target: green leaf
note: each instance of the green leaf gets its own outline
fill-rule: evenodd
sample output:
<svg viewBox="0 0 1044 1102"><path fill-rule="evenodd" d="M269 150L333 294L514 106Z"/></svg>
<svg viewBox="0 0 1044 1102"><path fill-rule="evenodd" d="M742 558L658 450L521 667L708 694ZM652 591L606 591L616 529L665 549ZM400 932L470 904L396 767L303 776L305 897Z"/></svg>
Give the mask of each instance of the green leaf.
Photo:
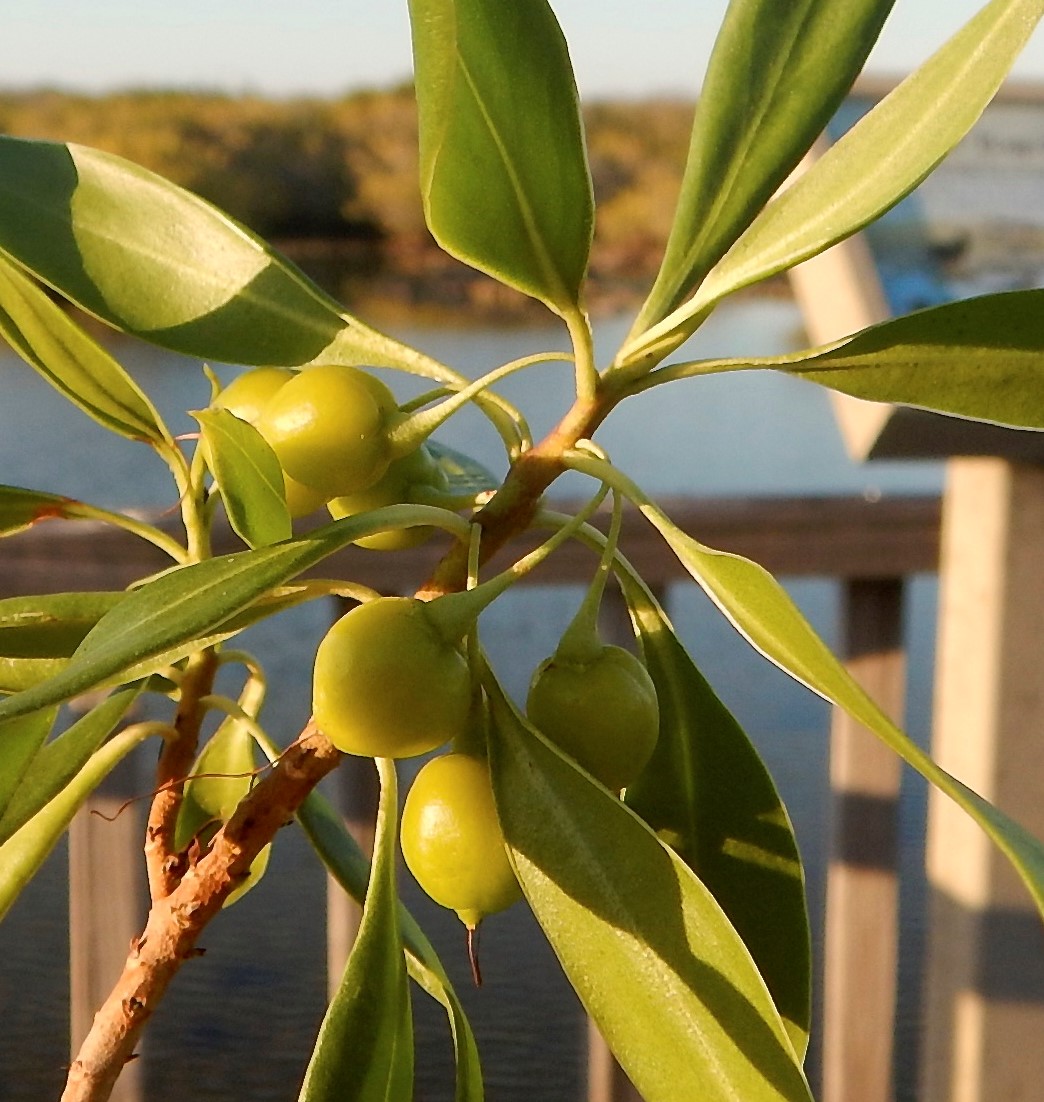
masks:
<svg viewBox="0 0 1044 1102"><path fill-rule="evenodd" d="M74 519L113 524L153 543L177 561L184 561L184 550L175 539L153 525L138 520L126 514L114 512L67 497L18 487L0 485L0 537L15 534L28 528L39 522L51 519Z"/></svg>
<svg viewBox="0 0 1044 1102"><path fill-rule="evenodd" d="M409 1102L413 1093L413 1031L408 981L397 914L398 904L396 869L397 837L397 790L394 761L380 759L381 795L377 818L374 861L360 927L339 988L326 1013L305 1077L299 1102Z"/></svg>
<svg viewBox="0 0 1044 1102"><path fill-rule="evenodd" d="M946 772L896 726L866 694L810 626L784 589L764 568L741 557L707 548L674 526L660 511L650 505L641 505L643 513L656 526L684 566L741 634L762 654L801 683L844 710L878 736L918 772L962 807L982 828L1008 858L1026 884L1039 909L1044 915L1044 845L1008 816Z"/></svg>
<svg viewBox="0 0 1044 1102"><path fill-rule="evenodd" d="M44 291L0 255L0 333L19 356L71 402L100 424L118 434L133 440L144 440L155 446L173 446L169 432L149 399L114 358L86 334L59 305L52 301Z"/></svg>
<svg viewBox="0 0 1044 1102"><path fill-rule="evenodd" d="M452 255L568 315L577 310L587 266L593 228L593 200L574 80L565 40L553 12L544 0L410 0L419 119L421 192L428 226L439 244Z"/></svg>
<svg viewBox="0 0 1044 1102"><path fill-rule="evenodd" d="M68 658L98 620L127 595L123 592L87 592L0 599L0 693L18 692L57 674L68 663Z"/></svg>
<svg viewBox="0 0 1044 1102"><path fill-rule="evenodd" d="M200 424L210 466L221 493L232 529L251 547L264 547L292 537L292 524L287 506L283 472L275 453L254 427L226 410L215 408L196 412L192 414Z"/></svg>
<svg viewBox="0 0 1044 1102"><path fill-rule="evenodd" d="M515 869L530 904L572 984L622 1066L646 1102L799 1100L810 1102L810 1093L782 1022L748 952L716 902L692 872L630 809L589 779L523 721L496 686L489 685L494 723L489 746L496 801Z"/></svg>
<svg viewBox="0 0 1044 1102"><path fill-rule="evenodd" d="M859 398L908 405L1004 425L1044 429L1044 291L1032 290L984 296L929 309L869 328L829 349L779 364L780 370Z"/></svg>
<svg viewBox="0 0 1044 1102"><path fill-rule="evenodd" d="M56 717L56 708L47 708L0 724L0 829L7 809L24 776L47 738Z"/></svg>
<svg viewBox="0 0 1044 1102"><path fill-rule="evenodd" d="M193 766L185 788L176 823L174 846L178 851L188 845L194 835L209 823L225 823L231 818L240 802L250 791L253 781L254 762L253 739L248 727L232 718L226 718L207 741Z"/></svg>
<svg viewBox="0 0 1044 1102"><path fill-rule="evenodd" d="M437 463L440 470L446 479L445 494L451 497L459 497L471 496L496 489L501 482L481 464L469 456L448 446L429 438L425 445Z"/></svg>
<svg viewBox="0 0 1044 1102"><path fill-rule="evenodd" d="M834 114L865 61L895 0L792 0L784 5L772 0L734 0L728 6L700 92L680 198L660 272L631 333L636 336L677 307L722 256L789 175Z"/></svg>
<svg viewBox="0 0 1044 1102"><path fill-rule="evenodd" d="M0 536L10 535L22 531L43 520L71 516L70 507L75 507L77 503L63 496L5 485L0 485Z"/></svg>
<svg viewBox="0 0 1044 1102"><path fill-rule="evenodd" d="M1044 0L993 0L926 62L856 124L805 173L767 206L702 284L693 299L630 343L617 358L621 364L636 365L652 355L665 355L680 344L721 298L812 257L873 221L915 188L967 133L995 93L1044 12Z"/></svg>
<svg viewBox="0 0 1044 1102"><path fill-rule="evenodd" d="M227 363L298 365L316 360L434 368L427 359L348 316L293 265L210 204L158 176L116 156L76 145L0 137L0 250L81 307L120 330L188 355Z"/></svg>
<svg viewBox="0 0 1044 1102"><path fill-rule="evenodd" d="M19 658L49 658L70 656L99 620L127 597L121 590L48 594L0 599L0 656Z"/></svg>
<svg viewBox="0 0 1044 1102"><path fill-rule="evenodd" d="M656 686L662 725L653 758L640 777L626 791L625 802L674 848L715 897L746 946L765 981L799 1057L806 1053L811 1013L811 971L810 936L800 856L789 817L766 768L746 734L712 690L675 635L662 610L647 592L624 578L625 593L639 634L644 659Z"/></svg>
<svg viewBox="0 0 1044 1102"><path fill-rule="evenodd" d="M120 732L96 751L68 785L22 826L0 847L0 920L4 917L20 892L36 873L68 826L77 811L97 786L129 751L145 739L150 732L149 726L139 724Z"/></svg>
<svg viewBox="0 0 1044 1102"><path fill-rule="evenodd" d="M398 914L410 977L446 1009L451 1031L457 1067L456 1102L483 1102L483 1084L477 1048L469 1021L432 945L406 908L400 902ZM370 862L347 830L342 819L320 793L313 791L298 809L297 817L310 842L332 876L349 895L359 902L365 897L370 871ZM279 750L268 744L264 750L273 761Z"/></svg>
<svg viewBox="0 0 1044 1102"><path fill-rule="evenodd" d="M229 908L237 902L260 882L267 870L273 843L269 842L261 849L250 865L246 877L240 880L235 888L228 894L222 905L223 909Z"/></svg>
<svg viewBox="0 0 1044 1102"><path fill-rule="evenodd" d="M17 693L36 685L58 674L68 663L68 659L22 659L0 656L0 693Z"/></svg>
<svg viewBox="0 0 1044 1102"><path fill-rule="evenodd" d="M18 829L51 801L72 780L115 729L143 690L144 684L138 683L115 692L74 723L63 733L40 748L5 808L0 801L0 843L4 842Z"/></svg>
<svg viewBox="0 0 1044 1102"><path fill-rule="evenodd" d="M262 596L356 539L391 527L403 516L430 516L430 524L445 528L452 522L444 510L417 505L389 507L339 521L277 546L218 557L169 571L132 592L95 625L66 667L52 678L0 703L0 721L69 698L131 671L135 678L150 672L149 665L162 657L164 665L205 639L215 641L257 618L251 607ZM241 613L247 613L240 622L233 620ZM272 610L285 605L277 600Z"/></svg>

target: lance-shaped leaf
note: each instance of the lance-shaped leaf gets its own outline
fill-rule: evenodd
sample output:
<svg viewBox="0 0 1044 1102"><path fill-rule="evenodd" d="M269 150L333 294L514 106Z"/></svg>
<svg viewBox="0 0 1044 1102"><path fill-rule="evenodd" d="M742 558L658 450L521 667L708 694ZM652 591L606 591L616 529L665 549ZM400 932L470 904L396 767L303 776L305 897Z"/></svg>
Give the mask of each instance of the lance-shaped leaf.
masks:
<svg viewBox="0 0 1044 1102"><path fill-rule="evenodd" d="M890 402L1023 429L1044 429L1044 332L1039 315L1044 306L1044 291L1012 291L936 306L873 326L833 344L778 356L671 364L638 381L638 390L677 379L755 368L772 368L867 401Z"/></svg>
<svg viewBox="0 0 1044 1102"><path fill-rule="evenodd" d="M292 537L292 527L286 499L283 471L274 452L253 426L223 409L215 408L197 412L193 415L200 424L210 466L221 493L232 529L252 548L264 547Z"/></svg>
<svg viewBox="0 0 1044 1102"><path fill-rule="evenodd" d="M660 272L632 331L635 337L677 307L728 249L793 170L832 117L865 61L895 0L799 0L784 4L769 0L732 0L722 23L701 89L679 201Z"/></svg>
<svg viewBox="0 0 1044 1102"><path fill-rule="evenodd" d="M784 589L763 567L741 557L707 548L678 529L655 507L643 504L642 511L659 530L681 562L728 619L754 647L791 676L846 712L873 732L927 780L949 796L975 820L1011 862L1027 886L1039 909L1044 915L1044 845L1013 820L940 767L880 710L814 631Z"/></svg>
<svg viewBox="0 0 1044 1102"><path fill-rule="evenodd" d="M301 365L317 359L396 366L420 364L425 358L348 316L292 264L216 208L165 179L116 156L77 145L0 137L0 250L81 307L120 330L188 355L229 363Z"/></svg>
<svg viewBox="0 0 1044 1102"><path fill-rule="evenodd" d="M23 659L0 656L0 693L17 693L40 683L54 676L64 668L68 659Z"/></svg>
<svg viewBox="0 0 1044 1102"><path fill-rule="evenodd" d="M77 519L109 524L125 529L161 548L176 561L183 561L185 553L178 541L153 525L123 513L114 512L65 496L0 484L0 537L16 534L40 522L51 519Z"/></svg>
<svg viewBox="0 0 1044 1102"><path fill-rule="evenodd" d="M84 332L40 287L0 255L0 333L18 354L58 391L96 421L112 431L130 439L147 441L153 445L172 446L169 433L149 399L114 358Z"/></svg>
<svg viewBox="0 0 1044 1102"><path fill-rule="evenodd" d="M410 977L446 1010L452 1037L456 1062L456 1102L483 1102L484 1093L477 1046L466 1014L432 945L411 915L400 902L398 910L401 931ZM298 809L297 816L310 842L328 870L346 892L359 902L364 899L371 870L370 863L346 828L342 819L320 793L313 791ZM264 750L273 761L278 754L275 746L265 745Z"/></svg>
<svg viewBox="0 0 1044 1102"><path fill-rule="evenodd" d="M1044 430L1044 291L1033 290L985 296L932 308L867 329L829 349L779 364L781 370L859 398L903 404L1009 426Z"/></svg>
<svg viewBox="0 0 1044 1102"><path fill-rule="evenodd" d="M0 484L0 536L10 535L22 531L43 520L73 516L78 502L59 495Z"/></svg>
<svg viewBox="0 0 1044 1102"><path fill-rule="evenodd" d="M671 364L643 377L634 389L642 389L679 379L727 371L772 368L862 399L913 406L946 414L1020 428L1044 429L1044 291L1030 290L982 296L926 309L870 327L829 345L780 356Z"/></svg>
<svg viewBox="0 0 1044 1102"><path fill-rule="evenodd" d="M135 679L148 673L150 660L172 661L179 649L205 639L217 640L225 623L254 604L257 599L353 541L394 525L405 513L440 527L459 524L466 532L466 523L440 509L414 505L391 507L340 520L297 539L267 548L223 556L171 570L131 593L93 627L66 667L55 676L0 703L0 719L26 714L48 704L61 702L129 671Z"/></svg>
<svg viewBox="0 0 1044 1102"><path fill-rule="evenodd" d="M86 592L11 598L0 601L0 694L17 692L53 676L66 665L69 657L98 620L127 595L123 592Z"/></svg>
<svg viewBox="0 0 1044 1102"><path fill-rule="evenodd" d="M972 817L1012 863L1044 915L1044 844L998 809L940 767L882 712L813 630L781 585L763 567L742 557L707 547L678 528L636 484L608 463L577 451L568 456L570 466L608 483L631 500L660 533L685 568L737 630L763 655L808 688L842 709L873 732L931 783L949 796Z"/></svg>
<svg viewBox="0 0 1044 1102"><path fill-rule="evenodd" d="M0 599L0 656L27 658L69 657L98 621L126 597L125 592L97 591L93 592L75 592Z"/></svg>
<svg viewBox="0 0 1044 1102"><path fill-rule="evenodd" d="M41 747L47 738L56 717L56 709L46 708L30 714L0 723L0 828L10 801Z"/></svg>
<svg viewBox="0 0 1044 1102"><path fill-rule="evenodd" d="M547 0L411 0L410 5L420 126L421 191L428 225L440 245L456 257L566 314L577 309L587 265L593 227L593 202L576 90L565 40Z"/></svg>
<svg viewBox="0 0 1044 1102"><path fill-rule="evenodd" d="M811 1099L800 1065L767 990L742 941L708 891L689 868L631 810L581 772L523 721L500 691L490 683L493 728L490 741L494 794L511 857L526 897L588 1013L594 1018L616 1057L646 1102L676 1102L679 1098L724 1102Z"/></svg>
<svg viewBox="0 0 1044 1102"><path fill-rule="evenodd" d="M652 759L638 779L626 791L625 801L688 863L715 898L746 945L768 987L799 1057L806 1053L811 1013L811 970L810 937L801 860L790 819L766 767L743 730L714 693L674 633L664 613L648 593L626 578L623 583L646 663L656 687L661 716L660 734Z"/></svg>
<svg viewBox="0 0 1044 1102"><path fill-rule="evenodd" d="M675 349L721 298L806 260L872 222L915 188L967 133L992 98L1044 13L1044 0L993 0L926 62L874 108L786 190L769 203L698 289L695 296L623 349L617 361L634 366Z"/></svg>
<svg viewBox="0 0 1044 1102"><path fill-rule="evenodd" d="M112 733L143 690L144 684L138 683L113 693L55 739L40 747L5 808L0 803L0 843L4 842L28 820L47 805L77 774ZM0 733L0 749L3 744Z"/></svg>
<svg viewBox="0 0 1044 1102"><path fill-rule="evenodd" d="M324 1018L299 1097L304 1102L409 1102L413 1092L413 1032L408 981L399 924L396 873L397 833L397 790L394 761L380 759L381 796L378 810L374 859L360 927L339 988Z"/></svg>
<svg viewBox="0 0 1044 1102"><path fill-rule="evenodd" d="M128 753L151 733L148 725L140 724L119 733L93 754L87 763L64 788L0 847L0 920L6 914L20 892L36 873L69 825L74 815L97 786Z"/></svg>

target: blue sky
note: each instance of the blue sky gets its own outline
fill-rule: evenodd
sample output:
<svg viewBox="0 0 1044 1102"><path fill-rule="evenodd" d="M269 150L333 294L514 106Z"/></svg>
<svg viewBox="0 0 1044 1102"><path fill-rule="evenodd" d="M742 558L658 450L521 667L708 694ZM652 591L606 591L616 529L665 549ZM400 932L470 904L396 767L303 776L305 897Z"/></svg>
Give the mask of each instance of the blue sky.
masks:
<svg viewBox="0 0 1044 1102"><path fill-rule="evenodd" d="M96 91L132 86L197 87L274 95L333 94L365 86L385 86L410 75L406 0L45 0L7 1L0 47L0 87L19 88L49 85ZM582 96L695 94L726 0L551 0L569 40ZM871 62L872 70L891 73L906 71L925 58L982 5L984 0L898 0ZM1021 76L1044 78L1044 34L1037 34L1015 71Z"/></svg>

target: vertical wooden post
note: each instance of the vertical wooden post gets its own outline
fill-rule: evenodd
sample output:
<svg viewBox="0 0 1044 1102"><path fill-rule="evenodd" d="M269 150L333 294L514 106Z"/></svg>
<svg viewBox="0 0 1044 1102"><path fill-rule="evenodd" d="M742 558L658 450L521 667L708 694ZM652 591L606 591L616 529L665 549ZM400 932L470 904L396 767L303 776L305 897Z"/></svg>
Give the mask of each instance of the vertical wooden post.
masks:
<svg viewBox="0 0 1044 1102"><path fill-rule="evenodd" d="M1044 468L991 459L951 460L944 505L939 628L933 751L940 764L1041 838L1044 830ZM945 796L930 792L927 863L931 888L926 977L926 1005L921 1098L926 1102L1026 1102L1040 1097L1044 1068L1044 930L1017 875L979 828Z"/></svg>
<svg viewBox="0 0 1044 1102"><path fill-rule="evenodd" d="M897 911L898 906L896 823L901 764L899 757L848 715L836 709L832 723L830 751L832 814L825 918L822 1095L824 1102L891 1102L898 934ZM901 718L905 692L905 660L901 631L903 584L901 579L855 579L844 583L842 651L851 674L893 719Z"/></svg>
<svg viewBox="0 0 1044 1102"><path fill-rule="evenodd" d="M643 1102L636 1089L618 1064L593 1020L588 1018L588 1061L587 1102Z"/></svg>
<svg viewBox="0 0 1044 1102"><path fill-rule="evenodd" d="M125 761L103 782L72 821L69 836L70 945L70 1041L74 1055L89 1031L97 1010L106 999L123 969L132 940L142 932L146 915L147 890L142 855L144 824L134 805L120 810L127 798L141 793L133 756ZM111 1096L114 1102L142 1102L145 1093L140 1059L125 1066Z"/></svg>

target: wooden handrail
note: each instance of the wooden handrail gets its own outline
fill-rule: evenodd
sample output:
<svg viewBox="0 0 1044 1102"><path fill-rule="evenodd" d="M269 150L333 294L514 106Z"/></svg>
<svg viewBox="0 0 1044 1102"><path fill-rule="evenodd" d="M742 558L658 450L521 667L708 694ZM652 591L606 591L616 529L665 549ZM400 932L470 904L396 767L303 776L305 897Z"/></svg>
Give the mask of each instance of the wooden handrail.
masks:
<svg viewBox="0 0 1044 1102"><path fill-rule="evenodd" d="M744 555L780 575L826 576L839 578L898 577L937 569L940 508L937 497L901 496L869 500L859 497L813 496L753 498L667 498L661 505L680 528L711 547ZM84 589L120 589L169 565L169 560L153 546L116 528L94 523L51 520L0 541L0 595L10 596ZM326 559L317 570L325 576L345 576L387 592L405 592L424 578L445 545L437 540L409 551L382 554L350 547ZM620 545L651 586L661 586L687 575L660 535L633 509L626 515ZM564 547L529 580L537 584L581 583L591 577L592 553L575 543ZM217 533L216 549L224 554L244 547L228 530ZM520 554L540 538L535 533L511 545Z"/></svg>

